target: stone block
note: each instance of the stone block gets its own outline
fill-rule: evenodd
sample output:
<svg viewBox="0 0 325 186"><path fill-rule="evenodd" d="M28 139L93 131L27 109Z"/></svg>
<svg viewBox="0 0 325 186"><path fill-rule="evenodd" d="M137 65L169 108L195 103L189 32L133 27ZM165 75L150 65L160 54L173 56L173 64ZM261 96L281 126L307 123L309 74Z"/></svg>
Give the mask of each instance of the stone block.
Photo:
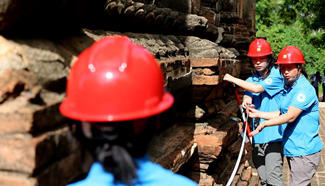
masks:
<svg viewBox="0 0 325 186"><path fill-rule="evenodd" d="M219 83L219 75L208 76L202 75L193 75L192 80L192 84L195 85L218 85Z"/></svg>
<svg viewBox="0 0 325 186"><path fill-rule="evenodd" d="M252 168L250 167L246 167L248 168L244 169L243 173L241 175L241 180L249 182L248 181L251 179L252 175Z"/></svg>
<svg viewBox="0 0 325 186"><path fill-rule="evenodd" d="M191 169L199 172L206 172L208 170L209 166L209 164L207 163L202 163L199 161L197 162L195 162L191 168L193 168Z"/></svg>
<svg viewBox="0 0 325 186"><path fill-rule="evenodd" d="M243 172L245 168L244 164L240 164L240 165L237 171L237 175L241 175Z"/></svg>
<svg viewBox="0 0 325 186"><path fill-rule="evenodd" d="M204 7L202 6L199 14L206 18L208 21L208 23L212 24L216 24L216 12L212 10L212 9L208 7Z"/></svg>
<svg viewBox="0 0 325 186"><path fill-rule="evenodd" d="M15 172L5 171L0 171L0 182L2 186L46 186L62 186L67 184L73 179L78 176L83 174L85 175L89 169L92 162L92 160L89 154L85 154L80 150L78 150L44 168L44 170L41 170L37 175L33 175Z"/></svg>
<svg viewBox="0 0 325 186"><path fill-rule="evenodd" d="M227 182L230 177L231 174L235 165L235 161L232 161L228 162L222 162L226 164L225 168L221 170L220 169L221 173L219 176L218 182L216 183L221 183L225 185L226 185Z"/></svg>
<svg viewBox="0 0 325 186"><path fill-rule="evenodd" d="M169 79L178 79L184 76L185 76L191 72L190 62L188 59L184 58L171 58L167 60L159 60L159 64L166 80Z"/></svg>
<svg viewBox="0 0 325 186"><path fill-rule="evenodd" d="M38 181L38 185L41 186L54 186L67 185L73 179L82 175L85 176L90 168L93 162L93 161L90 154L89 153L85 153L82 149L79 149L74 152L70 153L69 155L58 161L53 163L44 170L35 176L35 179L39 180Z"/></svg>
<svg viewBox="0 0 325 186"><path fill-rule="evenodd" d="M242 141L242 138L238 138L235 142L228 147L229 152L233 154L237 154L236 155L239 153Z"/></svg>
<svg viewBox="0 0 325 186"><path fill-rule="evenodd" d="M195 123L195 127L194 136L201 135L209 135L214 133L218 130L217 129L208 125L208 123Z"/></svg>
<svg viewBox="0 0 325 186"><path fill-rule="evenodd" d="M239 181L240 180L240 176L239 175L235 175L237 176L234 176L234 178L231 184L231 186L236 186L236 185Z"/></svg>
<svg viewBox="0 0 325 186"><path fill-rule="evenodd" d="M215 181L213 177L209 176L206 177L208 178L200 179L199 184L201 186L214 186Z"/></svg>
<svg viewBox="0 0 325 186"><path fill-rule="evenodd" d="M257 176L253 176L250 180L248 184L248 186L259 186L260 185L259 181L259 177Z"/></svg>
<svg viewBox="0 0 325 186"><path fill-rule="evenodd" d="M240 180L237 184L237 186L247 186L249 184L247 183L249 182Z"/></svg>
<svg viewBox="0 0 325 186"><path fill-rule="evenodd" d="M214 134L210 135L201 135L195 136L195 140L198 145L198 150L199 156L205 157L207 158L216 159L219 155L222 149L223 141L226 135L226 133L222 132L215 132Z"/></svg>
<svg viewBox="0 0 325 186"><path fill-rule="evenodd" d="M234 142L234 140L237 140L238 138L238 126L236 122L232 121L229 121L227 122L223 125L220 127L220 131L222 131L226 132L227 135L226 136L223 142L224 147L225 146L228 146Z"/></svg>
<svg viewBox="0 0 325 186"><path fill-rule="evenodd" d="M56 130L41 134L37 136L33 136L28 134L16 134L1 136L0 141L0 158L1 160L0 165L0 169L3 170L14 171L28 174L32 174L35 170L67 155L77 149L80 148L79 144L73 136L71 132L68 127L64 127Z"/></svg>
<svg viewBox="0 0 325 186"><path fill-rule="evenodd" d="M14 108L8 105L0 105L0 133L6 133L4 134L15 133L32 133L36 131L42 130L59 125L66 120L59 112L59 103L51 105L43 106L39 106L26 103L26 104L18 108L10 110L7 109Z"/></svg>
<svg viewBox="0 0 325 186"><path fill-rule="evenodd" d="M193 74L196 75L204 75L208 76L215 75L217 71L217 70L210 68L197 68L193 69Z"/></svg>
<svg viewBox="0 0 325 186"><path fill-rule="evenodd" d="M38 184L37 180L34 178L32 178L25 174L16 173L12 172L8 172L2 171L0 173L0 182L2 186L37 186Z"/></svg>
<svg viewBox="0 0 325 186"><path fill-rule="evenodd" d="M4 102L8 99L13 99L17 97L23 93L24 91L28 91L29 96L28 96L30 99L35 97L39 92L40 88L37 84L37 77L33 74L32 73L25 70L20 69L20 70L11 69L7 69L1 74L0 89L1 94L0 95L0 102Z"/></svg>
<svg viewBox="0 0 325 186"><path fill-rule="evenodd" d="M183 124L181 123L177 123L172 126L164 131L155 136L151 142L148 149L149 154L153 162L157 163L168 169L170 169L174 172L177 172L182 165L188 161L193 154L197 146L194 142L193 136L194 132L194 125Z"/></svg>
<svg viewBox="0 0 325 186"><path fill-rule="evenodd" d="M193 0L191 1L192 3L192 13L194 14L198 14L201 8L201 0Z"/></svg>
<svg viewBox="0 0 325 186"><path fill-rule="evenodd" d="M186 88L190 87L192 84L192 74L191 72L181 76L180 76L177 78L168 78L165 82L168 91L170 91L175 96L175 100L176 98L175 94L182 91L186 90ZM176 101L178 101L177 99Z"/></svg>
<svg viewBox="0 0 325 186"><path fill-rule="evenodd" d="M206 173L200 172L196 172L192 171L188 173L187 172L186 176L198 183L201 186L213 186L215 182L213 177L209 175Z"/></svg>

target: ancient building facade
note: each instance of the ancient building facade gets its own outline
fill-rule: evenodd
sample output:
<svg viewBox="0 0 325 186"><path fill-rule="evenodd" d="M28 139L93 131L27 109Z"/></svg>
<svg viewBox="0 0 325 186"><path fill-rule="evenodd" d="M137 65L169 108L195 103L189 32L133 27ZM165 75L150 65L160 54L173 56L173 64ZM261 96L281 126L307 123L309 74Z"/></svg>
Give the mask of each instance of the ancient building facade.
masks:
<svg viewBox="0 0 325 186"><path fill-rule="evenodd" d="M255 0L100 0L96 1L84 0L50 0L46 1L36 0L5 0L0 3L0 145L0 185L52 186L64 185L87 173L92 160L75 137L76 123L65 118L58 112L58 107L65 95L66 80L71 66L80 53L101 37L119 34L127 35L135 42L147 48L157 59L164 74L166 87L175 97L175 104L170 110L161 115L161 127L152 141L149 150L152 160L167 168L191 178L201 185L221 185L226 183L234 166L238 154L241 141L237 131L239 122L230 118L237 117L238 106L234 96L233 85L222 81L222 76L227 72L235 76L243 78L250 74L250 66L246 56L249 44L255 36ZM256 173L249 160L250 155L245 153L232 185L254 185L257 181Z"/></svg>

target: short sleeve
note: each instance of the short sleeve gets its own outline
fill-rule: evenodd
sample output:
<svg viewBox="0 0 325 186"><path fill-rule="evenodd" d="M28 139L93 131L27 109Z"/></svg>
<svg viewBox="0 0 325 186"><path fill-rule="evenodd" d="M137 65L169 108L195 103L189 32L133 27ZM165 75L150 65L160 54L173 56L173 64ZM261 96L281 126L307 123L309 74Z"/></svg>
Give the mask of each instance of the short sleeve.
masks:
<svg viewBox="0 0 325 186"><path fill-rule="evenodd" d="M250 92L246 90L244 91L244 95L250 96L251 97L260 95L258 94L260 93L256 93ZM258 82L253 80L253 77L250 77L246 79L247 82L251 82L256 84L260 84Z"/></svg>
<svg viewBox="0 0 325 186"><path fill-rule="evenodd" d="M302 91L299 91L293 95L292 100L290 105L300 109L303 110L307 110L316 100L315 101L315 96L312 95L314 94L308 93L307 92L300 90Z"/></svg>
<svg viewBox="0 0 325 186"><path fill-rule="evenodd" d="M267 78L260 82L260 85L264 88L265 92L271 96L273 96L281 91L284 87L283 83L284 81L283 77L280 73L278 69L273 68L270 74Z"/></svg>

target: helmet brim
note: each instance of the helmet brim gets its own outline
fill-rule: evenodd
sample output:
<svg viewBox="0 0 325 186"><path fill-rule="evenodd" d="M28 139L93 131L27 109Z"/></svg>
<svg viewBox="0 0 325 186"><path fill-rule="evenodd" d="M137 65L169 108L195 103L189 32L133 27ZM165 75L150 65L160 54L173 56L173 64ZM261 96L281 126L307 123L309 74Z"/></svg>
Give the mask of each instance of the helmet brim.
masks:
<svg viewBox="0 0 325 186"><path fill-rule="evenodd" d="M81 121L94 122L109 122L126 121L146 118L149 117L159 114L165 111L171 107L174 102L174 98L173 97L170 93L166 92L163 96L161 102L155 107L150 107L150 109L145 109L130 113L116 114L110 114L110 113L98 115L98 114L94 115L94 114L91 115L87 113L81 112L76 108L71 105L68 101L64 100L63 101L59 108L61 114L68 118Z"/></svg>

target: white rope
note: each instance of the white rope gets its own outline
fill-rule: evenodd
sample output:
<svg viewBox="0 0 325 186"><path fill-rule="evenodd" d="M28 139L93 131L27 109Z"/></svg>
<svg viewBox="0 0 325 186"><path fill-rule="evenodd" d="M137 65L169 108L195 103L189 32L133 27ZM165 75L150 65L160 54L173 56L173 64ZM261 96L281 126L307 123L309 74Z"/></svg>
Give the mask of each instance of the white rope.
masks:
<svg viewBox="0 0 325 186"><path fill-rule="evenodd" d="M243 152L246 139L246 135L247 137L246 133L247 125L245 125L244 133L242 142L240 150L235 166L231 175L226 185L226 186L230 186L237 172L239 165L242 155ZM243 120L247 120L245 116L243 114Z"/></svg>
<svg viewBox="0 0 325 186"><path fill-rule="evenodd" d="M248 115L246 118L245 114L244 109L241 104L239 107L242 115L243 121L243 122L247 127L247 119ZM252 145L252 137L249 137L249 140ZM243 133L246 134L246 133L247 132ZM245 129L246 131L246 126Z"/></svg>

